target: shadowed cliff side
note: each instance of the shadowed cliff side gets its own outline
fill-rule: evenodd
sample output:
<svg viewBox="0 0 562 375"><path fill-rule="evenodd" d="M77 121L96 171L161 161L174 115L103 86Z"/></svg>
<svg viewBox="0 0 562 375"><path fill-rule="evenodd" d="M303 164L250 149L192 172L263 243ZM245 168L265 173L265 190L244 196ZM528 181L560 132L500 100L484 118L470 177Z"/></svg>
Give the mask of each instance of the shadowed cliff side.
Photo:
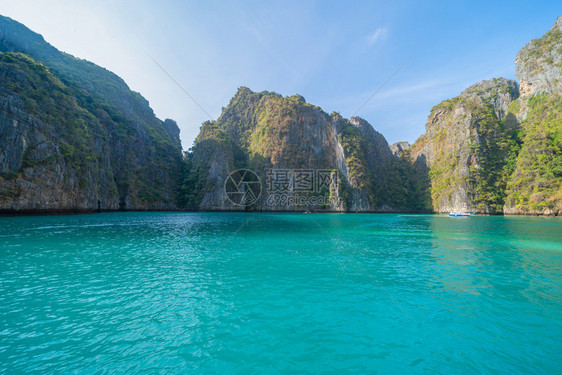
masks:
<svg viewBox="0 0 562 375"><path fill-rule="evenodd" d="M2 84L0 94L0 210L17 211L65 210L176 209L176 189L183 166L178 126L171 120L161 121L155 117L146 100L139 94L130 90L123 80L114 74L92 63L61 52L44 41L42 37L9 18L0 16L0 80Z"/></svg>

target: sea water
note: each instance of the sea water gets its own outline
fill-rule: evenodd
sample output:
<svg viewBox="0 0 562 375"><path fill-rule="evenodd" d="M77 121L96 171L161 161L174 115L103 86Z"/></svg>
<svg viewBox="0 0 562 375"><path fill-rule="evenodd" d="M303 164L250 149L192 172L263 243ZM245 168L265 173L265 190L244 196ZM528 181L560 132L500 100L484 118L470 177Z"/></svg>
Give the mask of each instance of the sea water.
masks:
<svg viewBox="0 0 562 375"><path fill-rule="evenodd" d="M275 374L458 373L553 374L562 372L562 222L561 218L479 217L452 218L436 215L210 213L110 213L104 214L0 218L0 373L100 373L166 373Z"/></svg>

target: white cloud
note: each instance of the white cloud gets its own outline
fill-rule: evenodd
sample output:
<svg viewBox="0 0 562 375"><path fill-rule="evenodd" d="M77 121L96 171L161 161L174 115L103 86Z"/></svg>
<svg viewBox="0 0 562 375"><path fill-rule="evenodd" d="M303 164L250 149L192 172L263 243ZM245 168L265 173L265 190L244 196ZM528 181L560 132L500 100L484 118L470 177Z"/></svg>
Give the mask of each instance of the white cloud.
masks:
<svg viewBox="0 0 562 375"><path fill-rule="evenodd" d="M376 31L371 34L367 37L367 41L369 45L371 45L381 40L385 39L388 34L388 28L384 27L380 27L376 29Z"/></svg>

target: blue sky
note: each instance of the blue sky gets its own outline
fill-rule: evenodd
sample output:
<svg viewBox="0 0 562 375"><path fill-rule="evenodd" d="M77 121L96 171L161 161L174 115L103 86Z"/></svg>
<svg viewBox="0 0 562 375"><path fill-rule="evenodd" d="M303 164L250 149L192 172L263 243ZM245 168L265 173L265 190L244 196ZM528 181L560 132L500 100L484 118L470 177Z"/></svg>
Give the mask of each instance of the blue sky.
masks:
<svg viewBox="0 0 562 375"><path fill-rule="evenodd" d="M183 148L189 148L207 114L191 101L158 67L149 57L156 59L177 82L215 119L240 85L256 91L267 90L287 95L300 94L329 113L335 110L348 118L410 57L409 61L391 81L356 114L368 121L392 143L403 140L412 142L423 133L430 108L443 100L457 95L468 86L482 80L501 76L514 79L516 52L531 39L542 36L562 13L562 2L558 1L334 1L154 1L0 0L0 14L14 18L40 34L58 49L92 61L118 74L135 90L147 98L158 117L176 119L181 129Z"/></svg>

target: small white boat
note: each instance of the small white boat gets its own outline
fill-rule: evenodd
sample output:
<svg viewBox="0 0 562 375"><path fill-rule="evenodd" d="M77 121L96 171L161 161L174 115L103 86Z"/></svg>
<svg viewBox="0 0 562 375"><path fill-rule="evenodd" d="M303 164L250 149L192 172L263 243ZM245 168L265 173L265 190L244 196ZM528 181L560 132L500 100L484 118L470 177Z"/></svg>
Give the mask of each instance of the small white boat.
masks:
<svg viewBox="0 0 562 375"><path fill-rule="evenodd" d="M464 211L460 212L451 212L450 211L449 216L454 217L459 217L474 216L475 214L474 212L468 211Z"/></svg>

